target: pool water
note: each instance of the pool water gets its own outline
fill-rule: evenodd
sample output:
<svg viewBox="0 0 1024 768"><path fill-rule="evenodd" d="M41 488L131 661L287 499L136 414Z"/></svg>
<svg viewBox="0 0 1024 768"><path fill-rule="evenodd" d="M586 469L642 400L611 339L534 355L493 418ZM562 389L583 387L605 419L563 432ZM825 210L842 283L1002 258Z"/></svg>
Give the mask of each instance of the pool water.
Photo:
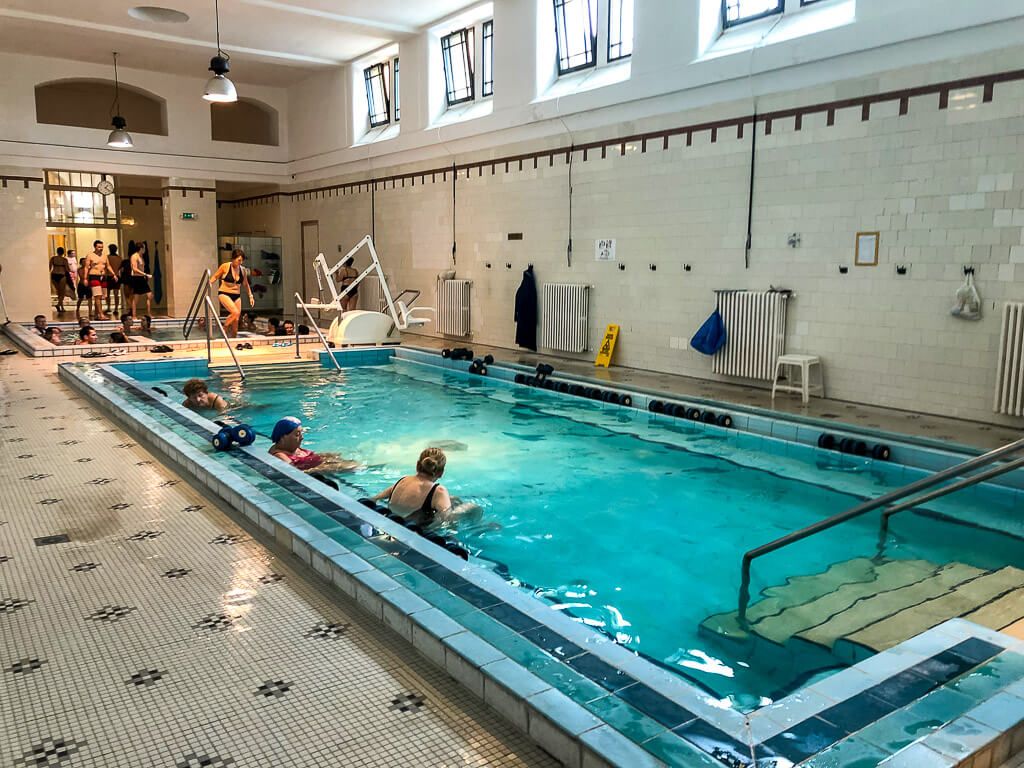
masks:
<svg viewBox="0 0 1024 768"><path fill-rule="evenodd" d="M840 457L815 463L790 458L770 440L754 448L743 447L734 433L720 435L654 418L644 412L545 392L395 359L387 365L347 368L340 372L316 369L252 372L243 383L230 373L215 374L210 387L232 401L231 415L267 436L278 418L296 414L306 425L306 447L359 459L366 467L340 478L354 497L373 495L413 471L418 453L427 446L443 446L449 459L443 482L452 494L477 503L483 510L481 520L459 523L454 534L480 559L506 567L514 582L557 608L714 692L724 703L746 709L781 695L814 668L755 669L746 661L725 657L722 648L698 634L698 625L710 615L735 608L742 554L750 549L906 482L902 469L870 470ZM873 554L878 518L870 515L818 536L789 552L759 560L753 590L784 582L787 576L820 571L833 562ZM887 554L946 562L955 559L951 535L931 520L910 542L900 541ZM1014 515L1010 504L978 492L942 502L962 515ZM1006 555L993 549L978 556L1000 566Z"/></svg>

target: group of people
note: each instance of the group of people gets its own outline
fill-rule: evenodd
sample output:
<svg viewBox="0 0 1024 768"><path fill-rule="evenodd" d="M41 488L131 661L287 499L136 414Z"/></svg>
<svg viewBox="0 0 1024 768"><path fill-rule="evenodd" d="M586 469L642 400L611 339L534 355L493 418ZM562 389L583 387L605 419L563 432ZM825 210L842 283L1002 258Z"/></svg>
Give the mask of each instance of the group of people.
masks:
<svg viewBox="0 0 1024 768"><path fill-rule="evenodd" d="M389 511L407 523L422 527L456 518L479 508L453 498L439 481L445 472L446 456L441 448L429 447L421 452L417 461L415 474L404 476L371 499L375 502L387 500ZM334 453L318 453L302 447L304 432L301 420L290 416L280 419L274 426L270 436L272 444L269 450L270 455L300 470L307 472L351 471L359 467L359 462L344 458ZM227 400L219 394L210 392L205 381L196 378L188 380L183 387L185 398L183 405L191 410L222 412L229 407Z"/></svg>
<svg viewBox="0 0 1024 768"><path fill-rule="evenodd" d="M131 334L136 333L144 335L152 329L152 316L146 315L140 319L137 331L133 316L127 312L120 316L121 325L109 335L109 343L118 344L128 343ZM52 344L60 346L63 342L63 333L60 326L48 326L45 315L39 314L34 317L34 331ZM88 345L100 343L98 334L87 318L81 316L78 321L79 327L77 332L78 338L75 345Z"/></svg>
<svg viewBox="0 0 1024 768"><path fill-rule="evenodd" d="M57 298L57 313L65 313L65 300L77 297L76 312L80 317L83 301L92 320L107 320L111 311L116 315L123 309L135 317L139 297L145 298L147 315L152 313L150 280L152 275L146 272L146 243L137 243L127 259L121 255L116 244L110 243L105 254L103 240L94 240L91 254L79 259L74 248L67 251L59 246L49 262L49 273Z"/></svg>

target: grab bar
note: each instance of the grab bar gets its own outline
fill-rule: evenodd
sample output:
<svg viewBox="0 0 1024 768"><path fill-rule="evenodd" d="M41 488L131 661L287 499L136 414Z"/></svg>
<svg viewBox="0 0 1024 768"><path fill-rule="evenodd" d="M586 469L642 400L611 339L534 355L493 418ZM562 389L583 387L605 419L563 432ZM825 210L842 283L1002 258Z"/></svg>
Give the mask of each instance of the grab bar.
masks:
<svg viewBox="0 0 1024 768"><path fill-rule="evenodd" d="M211 326L210 319L211 313L218 326L226 347L230 354L241 379L245 380L245 374L238 361L237 357L224 328L221 322L218 309L214 305L208 292L205 298L207 323L206 321L207 332L208 362L212 362L211 337Z"/></svg>
<svg viewBox="0 0 1024 768"><path fill-rule="evenodd" d="M308 309L305 305L300 294L297 291L294 295L297 303L297 307L301 307L309 320L311 328L315 330L317 335L322 343L336 369L340 371L341 367L334 355L332 350L317 324L313 319ZM296 329L296 353L298 357L298 343L299 335Z"/></svg>
<svg viewBox="0 0 1024 768"><path fill-rule="evenodd" d="M202 277L191 302L183 324L183 334L185 339L188 339L198 315L199 309L204 308L202 297L209 295L209 282L211 278L211 274L209 269L205 269Z"/></svg>
<svg viewBox="0 0 1024 768"><path fill-rule="evenodd" d="M753 560L840 524L932 487L946 480L963 475L967 471L988 465L1004 457L1024 449L1024 438L933 474L840 513L805 527L745 553L743 557L738 613L741 624L745 622L745 614L749 603L750 569ZM959 487L948 486L929 498L936 498L959 489Z"/></svg>
<svg viewBox="0 0 1024 768"><path fill-rule="evenodd" d="M414 294L407 306L410 310L423 291L416 289L405 289L392 299L396 302L400 301L405 294L410 293Z"/></svg>

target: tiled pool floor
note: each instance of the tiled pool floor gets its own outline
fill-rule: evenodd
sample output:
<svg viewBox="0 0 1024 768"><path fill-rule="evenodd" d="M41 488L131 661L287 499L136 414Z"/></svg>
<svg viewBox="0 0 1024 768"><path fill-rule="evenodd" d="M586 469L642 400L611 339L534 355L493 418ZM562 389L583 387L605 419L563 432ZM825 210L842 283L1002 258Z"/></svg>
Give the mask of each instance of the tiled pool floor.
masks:
<svg viewBox="0 0 1024 768"><path fill-rule="evenodd" d="M163 466L56 380L54 360L31 360L19 355L0 361L0 619L0 765L163 766L556 766L555 762L446 675L368 617L351 600L293 568L235 524L212 502ZM43 538L67 534L67 543L46 544Z"/></svg>

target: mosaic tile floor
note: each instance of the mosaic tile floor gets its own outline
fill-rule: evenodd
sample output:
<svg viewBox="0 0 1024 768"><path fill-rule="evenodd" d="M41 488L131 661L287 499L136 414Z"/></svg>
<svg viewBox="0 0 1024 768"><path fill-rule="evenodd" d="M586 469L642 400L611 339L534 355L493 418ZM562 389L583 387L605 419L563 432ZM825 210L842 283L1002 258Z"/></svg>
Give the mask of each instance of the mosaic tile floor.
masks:
<svg viewBox="0 0 1024 768"><path fill-rule="evenodd" d="M540 362L552 364L560 371L668 394L703 398L773 411L850 424L871 429L878 429L940 441L949 441L986 450L998 447L1019 438L1020 434L1011 427L989 424L815 397L805 407L798 396L780 395L772 402L769 390L672 374L666 374L614 366L608 369L594 367L593 362L468 343L478 357L490 353L497 359L533 366ZM405 332L403 341L411 345L438 349L460 345L452 341Z"/></svg>
<svg viewBox="0 0 1024 768"><path fill-rule="evenodd" d="M326 598L327 587L290 567L212 504L57 382L54 362L18 356L0 358L0 696L0 766L427 766L556 766L554 761L396 637L385 632L342 595Z"/></svg>

